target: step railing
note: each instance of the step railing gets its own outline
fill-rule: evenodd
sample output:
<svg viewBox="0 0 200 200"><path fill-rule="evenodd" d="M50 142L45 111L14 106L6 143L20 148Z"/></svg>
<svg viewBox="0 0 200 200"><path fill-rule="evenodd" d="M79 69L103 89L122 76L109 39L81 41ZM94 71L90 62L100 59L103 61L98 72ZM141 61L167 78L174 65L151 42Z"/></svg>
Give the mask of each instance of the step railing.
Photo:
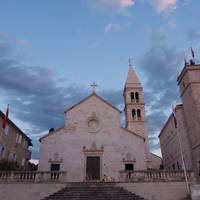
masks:
<svg viewBox="0 0 200 200"><path fill-rule="evenodd" d="M66 172L64 171L0 171L0 182L66 182Z"/></svg>
<svg viewBox="0 0 200 200"><path fill-rule="evenodd" d="M153 181L184 181L185 179L184 172L183 170L175 171L157 170L151 170L143 171L123 170L119 172L119 177L120 181L125 182L135 182L142 181L146 182ZM195 174L191 171L187 171L187 176L188 180L192 182L195 180L194 175Z"/></svg>

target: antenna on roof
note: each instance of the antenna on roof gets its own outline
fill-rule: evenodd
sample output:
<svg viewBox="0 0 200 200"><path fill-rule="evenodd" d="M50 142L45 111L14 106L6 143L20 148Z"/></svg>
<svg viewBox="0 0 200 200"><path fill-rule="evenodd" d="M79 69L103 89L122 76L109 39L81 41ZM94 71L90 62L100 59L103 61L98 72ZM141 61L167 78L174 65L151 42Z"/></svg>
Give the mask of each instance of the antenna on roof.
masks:
<svg viewBox="0 0 200 200"><path fill-rule="evenodd" d="M195 59L195 53L192 47L191 48L191 52L193 60Z"/></svg>
<svg viewBox="0 0 200 200"><path fill-rule="evenodd" d="M192 59L190 59L190 65L195 65L195 53L192 47L191 48Z"/></svg>
<svg viewBox="0 0 200 200"><path fill-rule="evenodd" d="M128 61L129 65L130 68L132 65L132 59L129 57Z"/></svg>

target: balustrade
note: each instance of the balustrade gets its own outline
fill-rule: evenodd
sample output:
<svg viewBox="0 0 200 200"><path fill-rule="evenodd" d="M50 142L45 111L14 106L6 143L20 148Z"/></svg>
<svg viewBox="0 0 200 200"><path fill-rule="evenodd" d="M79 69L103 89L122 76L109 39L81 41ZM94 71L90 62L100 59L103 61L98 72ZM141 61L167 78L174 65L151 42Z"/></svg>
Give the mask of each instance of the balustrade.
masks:
<svg viewBox="0 0 200 200"><path fill-rule="evenodd" d="M66 182L66 172L62 171L0 171L0 182L54 182Z"/></svg>
<svg viewBox="0 0 200 200"><path fill-rule="evenodd" d="M119 172L120 177L120 181L127 181L131 182L142 181L183 181L185 180L184 173L183 171L174 171L156 170L138 171L132 171L124 170ZM194 176L193 172L189 171L187 171L187 176L189 181L194 181Z"/></svg>

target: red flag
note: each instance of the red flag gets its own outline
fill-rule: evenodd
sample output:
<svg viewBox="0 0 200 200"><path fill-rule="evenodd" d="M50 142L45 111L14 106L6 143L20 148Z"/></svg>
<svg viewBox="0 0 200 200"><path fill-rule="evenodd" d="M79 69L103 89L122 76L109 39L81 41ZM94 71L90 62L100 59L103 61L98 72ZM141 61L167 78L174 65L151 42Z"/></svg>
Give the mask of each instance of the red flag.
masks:
<svg viewBox="0 0 200 200"><path fill-rule="evenodd" d="M176 129L177 127L177 121L174 107L172 107L172 114L174 121L174 125Z"/></svg>
<svg viewBox="0 0 200 200"><path fill-rule="evenodd" d="M191 46L191 51L193 59L194 59L195 56L194 51Z"/></svg>
<svg viewBox="0 0 200 200"><path fill-rule="evenodd" d="M2 125L3 129L7 128L6 127L6 126L8 119L9 109L9 105L8 105L5 117L3 120Z"/></svg>

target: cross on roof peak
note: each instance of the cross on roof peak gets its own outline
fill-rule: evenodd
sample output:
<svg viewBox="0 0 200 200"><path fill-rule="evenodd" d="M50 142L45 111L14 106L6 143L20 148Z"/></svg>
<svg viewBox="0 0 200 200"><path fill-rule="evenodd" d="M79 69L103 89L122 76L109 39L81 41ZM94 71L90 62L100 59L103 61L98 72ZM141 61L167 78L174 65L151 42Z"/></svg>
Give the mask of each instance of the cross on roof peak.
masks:
<svg viewBox="0 0 200 200"><path fill-rule="evenodd" d="M98 85L94 82L90 85L92 88L92 92L95 93L96 93L96 88Z"/></svg>

